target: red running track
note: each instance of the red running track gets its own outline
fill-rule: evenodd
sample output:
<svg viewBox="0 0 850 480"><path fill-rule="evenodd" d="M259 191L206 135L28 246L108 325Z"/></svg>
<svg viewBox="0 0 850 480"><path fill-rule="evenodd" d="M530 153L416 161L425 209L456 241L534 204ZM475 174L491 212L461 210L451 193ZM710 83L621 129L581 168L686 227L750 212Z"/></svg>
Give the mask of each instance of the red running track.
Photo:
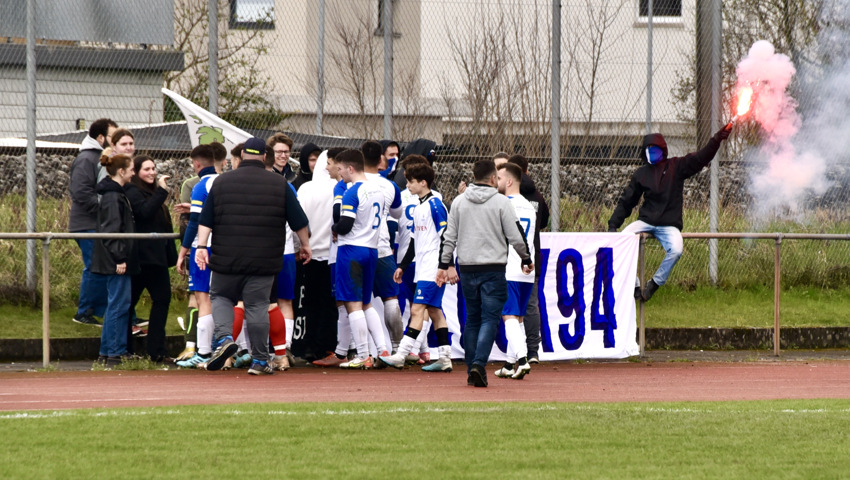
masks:
<svg viewBox="0 0 850 480"><path fill-rule="evenodd" d="M582 364L562 363L537 365L524 380L499 379L494 376L495 366L488 366L489 389L466 386L465 367L457 362L453 373L423 373L419 369L371 371L343 371L336 369L298 368L266 377L252 377L243 370L222 372L182 371L20 373L0 373L0 410L28 410L168 406L198 404L227 404L265 402L385 401L390 402L425 401L475 402L479 401L580 402L604 402L717 401L786 399L850 398L850 362L814 362L755 364L737 363L676 363L596 363Z"/></svg>

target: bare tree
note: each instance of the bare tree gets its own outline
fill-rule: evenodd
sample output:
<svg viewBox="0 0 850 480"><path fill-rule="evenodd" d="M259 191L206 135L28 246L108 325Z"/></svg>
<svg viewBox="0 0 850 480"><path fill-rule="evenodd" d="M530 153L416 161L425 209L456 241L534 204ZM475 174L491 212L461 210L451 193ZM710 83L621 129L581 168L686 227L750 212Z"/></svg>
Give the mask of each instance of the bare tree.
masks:
<svg viewBox="0 0 850 480"><path fill-rule="evenodd" d="M250 127L271 128L288 117L267 99L271 97L270 77L253 67L259 57L267 52L268 41L264 29L228 29L230 6L229 0L218 0L219 33L218 46L219 93L220 97L219 114L224 119ZM209 86L209 32L208 0L180 0L175 3L175 39L174 48L184 52L184 70L177 72L165 72L164 85L200 105L207 105ZM171 116L183 118L175 108ZM271 12L268 21L272 21Z"/></svg>

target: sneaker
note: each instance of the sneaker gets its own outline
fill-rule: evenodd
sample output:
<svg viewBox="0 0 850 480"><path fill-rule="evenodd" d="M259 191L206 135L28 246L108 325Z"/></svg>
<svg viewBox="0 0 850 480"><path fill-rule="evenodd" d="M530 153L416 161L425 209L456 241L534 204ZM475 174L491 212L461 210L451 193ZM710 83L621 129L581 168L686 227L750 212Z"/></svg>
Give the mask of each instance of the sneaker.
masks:
<svg viewBox="0 0 850 480"><path fill-rule="evenodd" d="M133 326L140 327L145 327L149 325L149 321L145 319L140 318L136 318L135 323L134 321Z"/></svg>
<svg viewBox="0 0 850 480"><path fill-rule="evenodd" d="M452 371L452 364L451 359L447 358L439 358L438 360L429 365L422 367L422 371L429 372L447 372L447 373Z"/></svg>
<svg viewBox="0 0 850 480"><path fill-rule="evenodd" d="M221 370L228 358L232 357L238 351L238 345L231 339L227 336L224 340L211 356L207 364L206 369L210 371L216 371ZM253 366L256 361L251 365Z"/></svg>
<svg viewBox="0 0 850 480"><path fill-rule="evenodd" d="M416 364L423 365L424 365L431 361L430 354L430 352L422 352L418 354L419 359Z"/></svg>
<svg viewBox="0 0 850 480"><path fill-rule="evenodd" d="M102 324L95 319L92 315L88 314L76 314L72 319L73 322L85 325L89 325L98 327L102 327Z"/></svg>
<svg viewBox="0 0 850 480"><path fill-rule="evenodd" d="M410 353L405 356L405 364L408 365L414 365L419 363L420 359L421 358L417 355Z"/></svg>
<svg viewBox="0 0 850 480"><path fill-rule="evenodd" d="M397 354L393 355L383 355L378 357L378 364L384 366L389 366L398 369L402 369L406 362L406 356Z"/></svg>
<svg viewBox="0 0 850 480"><path fill-rule="evenodd" d="M346 362L348 358L339 358L335 353L331 353L326 357L312 362L312 365L320 367L337 367Z"/></svg>
<svg viewBox="0 0 850 480"><path fill-rule="evenodd" d="M248 371L248 374L255 375L271 375L274 373L274 369L271 364L267 362L255 361L252 362L251 366Z"/></svg>
<svg viewBox="0 0 850 480"><path fill-rule="evenodd" d="M122 357L120 356L111 356L106 358L105 365L105 369L110 370L116 367L122 363Z"/></svg>
<svg viewBox="0 0 850 480"><path fill-rule="evenodd" d="M539 364L540 362L538 357L536 356L529 356L528 359L528 363L531 364Z"/></svg>
<svg viewBox="0 0 850 480"><path fill-rule="evenodd" d="M175 359L175 363L182 361L188 360L196 355L196 347L186 347Z"/></svg>
<svg viewBox="0 0 850 480"><path fill-rule="evenodd" d="M208 361L210 356L203 356L199 354L195 353L194 356L187 360L179 361L175 362L178 367L185 368L198 368L198 366Z"/></svg>
<svg viewBox="0 0 850 480"><path fill-rule="evenodd" d="M531 370L531 366L527 363L523 363L525 364L517 365L515 371L511 377L511 378L519 380L523 379Z"/></svg>
<svg viewBox="0 0 850 480"><path fill-rule="evenodd" d="M368 356L364 358L356 358L347 362L339 364L339 367L345 369L371 369L373 366L373 361L371 356Z"/></svg>
<svg viewBox="0 0 850 480"><path fill-rule="evenodd" d="M651 279L646 285L642 295L642 299L646 302L650 300L654 294L660 287L660 286Z"/></svg>
<svg viewBox="0 0 850 480"><path fill-rule="evenodd" d="M379 369L381 369L386 368L387 364L377 361L378 358L389 357L391 356L389 352L385 350L383 350L376 358L374 362L374 368Z"/></svg>
<svg viewBox="0 0 850 480"><path fill-rule="evenodd" d="M237 353L236 358L233 364L234 368L248 368L251 366L253 359L251 355L246 349L242 351Z"/></svg>
<svg viewBox="0 0 850 480"><path fill-rule="evenodd" d="M505 365L495 372L495 376L502 378L511 378L515 373L515 369L513 365L505 362Z"/></svg>
<svg viewBox="0 0 850 480"><path fill-rule="evenodd" d="M474 387L483 388L488 386L485 369L481 366L477 365L472 365L470 373L469 380L471 380Z"/></svg>
<svg viewBox="0 0 850 480"><path fill-rule="evenodd" d="M148 331L139 327L134 325L133 327L132 325L132 335L135 337L145 337L148 335Z"/></svg>
<svg viewBox="0 0 850 480"><path fill-rule="evenodd" d="M272 359L271 365L274 370L281 371L285 371L290 368L290 363L288 357L285 355L275 355L273 361ZM253 369L253 363L252 366Z"/></svg>

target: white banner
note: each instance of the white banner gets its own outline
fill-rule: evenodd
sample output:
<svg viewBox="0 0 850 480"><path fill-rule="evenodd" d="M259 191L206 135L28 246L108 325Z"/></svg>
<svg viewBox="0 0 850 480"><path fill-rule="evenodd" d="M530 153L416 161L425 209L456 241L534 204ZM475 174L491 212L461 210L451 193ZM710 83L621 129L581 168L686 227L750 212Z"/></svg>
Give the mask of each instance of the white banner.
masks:
<svg viewBox="0 0 850 480"><path fill-rule="evenodd" d="M252 137L251 134L232 125L180 95L166 88L162 88L162 93L169 96L180 109L186 119L193 148L199 145L217 142L222 143L227 149L229 159L231 150L237 145Z"/></svg>
<svg viewBox="0 0 850 480"><path fill-rule="evenodd" d="M628 233L541 233L541 265L536 265L541 274L538 287L542 340L539 353L540 361L598 358L625 358L639 353L636 337L636 303L633 295L638 262L639 236ZM449 326L453 357L463 359L464 352L461 340L462 324L465 324L465 308L458 296L459 286L448 285L443 296L443 309ZM504 361L505 344L504 327L502 323L489 361ZM432 358L438 356L435 337L432 330L429 334ZM373 303L381 310L380 300ZM405 309L405 325L409 310Z"/></svg>

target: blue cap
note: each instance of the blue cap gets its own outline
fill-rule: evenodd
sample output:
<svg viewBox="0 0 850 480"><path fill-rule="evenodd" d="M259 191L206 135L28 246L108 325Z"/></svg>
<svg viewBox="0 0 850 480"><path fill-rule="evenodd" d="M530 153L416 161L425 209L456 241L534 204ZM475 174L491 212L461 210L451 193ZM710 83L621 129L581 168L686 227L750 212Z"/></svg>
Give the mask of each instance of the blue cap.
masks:
<svg viewBox="0 0 850 480"><path fill-rule="evenodd" d="M247 140L244 145L243 150L244 153L252 154L257 155L265 155L266 145L265 141L259 138L254 137Z"/></svg>

